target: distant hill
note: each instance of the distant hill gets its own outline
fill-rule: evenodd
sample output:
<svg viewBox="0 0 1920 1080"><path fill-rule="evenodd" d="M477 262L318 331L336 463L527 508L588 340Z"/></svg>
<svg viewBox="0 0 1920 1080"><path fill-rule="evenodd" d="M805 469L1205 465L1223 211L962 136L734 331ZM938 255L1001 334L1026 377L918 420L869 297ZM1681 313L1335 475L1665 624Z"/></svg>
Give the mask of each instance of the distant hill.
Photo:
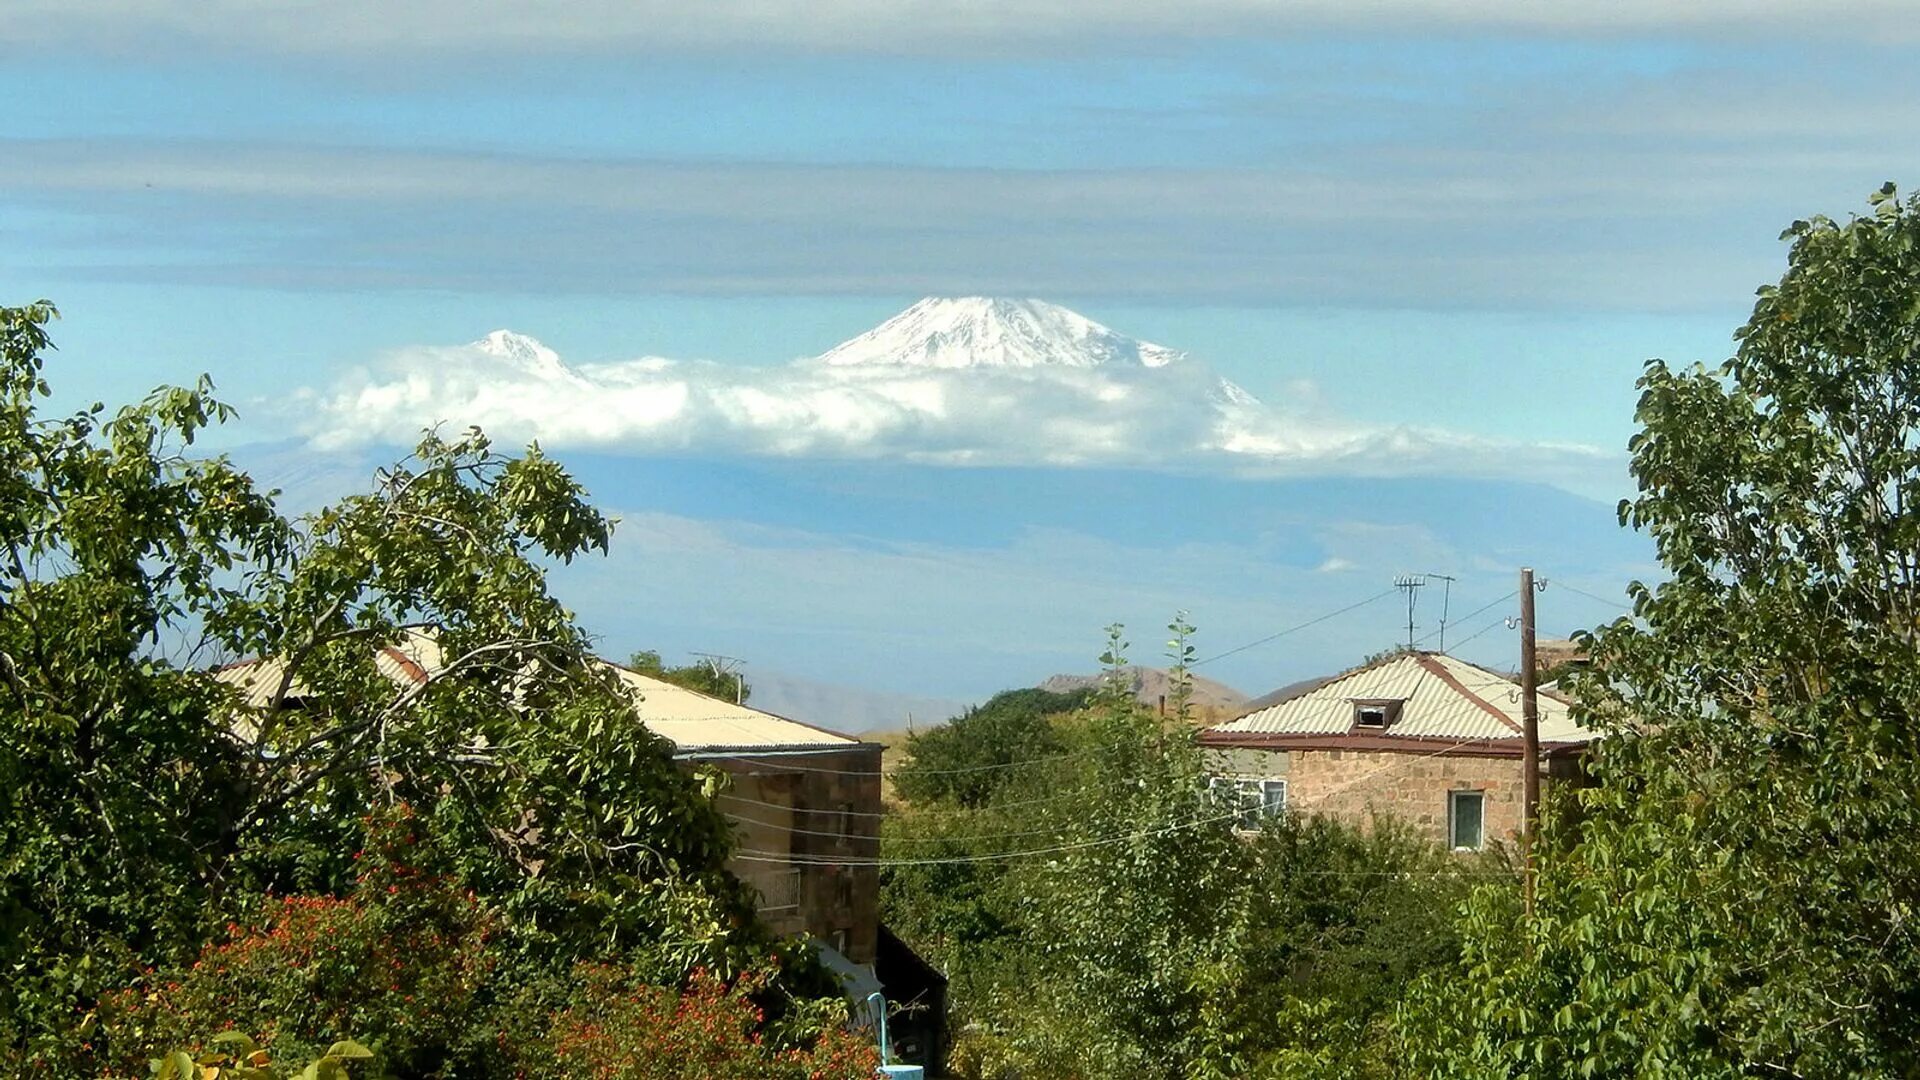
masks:
<svg viewBox="0 0 1920 1080"><path fill-rule="evenodd" d="M898 694L824 682L774 671L761 670L749 676L752 693L749 705L786 717L848 734L905 729L910 721L916 729L934 725L965 711L969 704L965 701Z"/></svg>
<svg viewBox="0 0 1920 1080"><path fill-rule="evenodd" d="M1222 683L1200 676L1194 676L1192 702L1203 718L1212 719L1242 710L1248 700L1245 694ZM1136 699L1149 707L1158 708L1163 699L1171 699L1170 678L1166 669L1132 666L1125 670ZM1065 693L1100 685L1104 675L1082 675L1056 674L1043 681L1038 688L1059 693Z"/></svg>
<svg viewBox="0 0 1920 1080"><path fill-rule="evenodd" d="M1311 691L1330 681L1337 676L1321 676L1295 682L1264 694L1245 703L1242 707L1243 712L1251 712L1259 710Z"/></svg>

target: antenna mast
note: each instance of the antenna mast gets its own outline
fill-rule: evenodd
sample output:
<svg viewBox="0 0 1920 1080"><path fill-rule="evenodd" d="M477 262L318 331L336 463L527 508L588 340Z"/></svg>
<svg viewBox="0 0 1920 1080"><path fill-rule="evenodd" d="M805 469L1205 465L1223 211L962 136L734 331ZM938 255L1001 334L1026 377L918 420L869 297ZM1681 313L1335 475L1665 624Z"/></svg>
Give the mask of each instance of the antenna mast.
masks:
<svg viewBox="0 0 1920 1080"><path fill-rule="evenodd" d="M1394 579L1394 587L1407 591L1407 639L1406 646L1409 651L1413 650L1415 643L1415 614L1418 590L1427 584L1426 574L1400 575Z"/></svg>
<svg viewBox="0 0 1920 1080"><path fill-rule="evenodd" d="M744 696L744 679L738 668L746 663L744 659L724 655L696 651L690 654L703 659L717 680L730 675L734 677L736 693L736 704L742 704Z"/></svg>
<svg viewBox="0 0 1920 1080"><path fill-rule="evenodd" d="M1450 607L1450 597L1451 585L1457 578L1445 574L1429 573L1423 577L1430 579L1437 579L1444 582L1443 593L1443 609L1438 628L1438 642L1436 651L1445 653L1445 635Z"/></svg>

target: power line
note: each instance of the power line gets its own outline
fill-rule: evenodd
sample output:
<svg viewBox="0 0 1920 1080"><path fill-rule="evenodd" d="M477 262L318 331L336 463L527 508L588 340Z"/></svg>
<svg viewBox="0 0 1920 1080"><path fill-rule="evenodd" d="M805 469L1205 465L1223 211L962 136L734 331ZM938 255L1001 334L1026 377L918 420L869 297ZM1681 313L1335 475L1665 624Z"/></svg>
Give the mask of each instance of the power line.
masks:
<svg viewBox="0 0 1920 1080"><path fill-rule="evenodd" d="M798 855L744 848L733 856L743 861L812 866L835 866L853 868L879 868L901 866L973 864L1039 855L1066 853L1161 836L1241 817L1246 812L1242 806L1227 812L1155 828L1057 845L1016 851L955 856L900 859ZM1320 795L1311 805L1316 805L1361 782L1444 755L1477 739L1463 739L1438 750L1364 773Z"/></svg>
<svg viewBox="0 0 1920 1080"><path fill-rule="evenodd" d="M959 806L927 806L914 808L915 815L954 814L971 814L986 810L1010 809L1079 800L1089 796L1103 795L1120 788L1134 786L1134 778L1122 777L1107 783L1081 787L1037 798L994 802L986 807L974 808ZM715 798L767 809L795 811L795 807L789 804L771 802L725 791L716 793ZM866 818L900 817L897 812L848 810L799 811ZM1312 715L1318 717L1347 710L1350 706L1344 699L1321 703ZM1055 760L1070 757L1084 759L1106 751L1102 749L1084 751L1071 755L1060 755ZM1039 759L1029 759L1029 764Z"/></svg>
<svg viewBox="0 0 1920 1080"><path fill-rule="evenodd" d="M987 808L944 806L917 807L913 812L918 815L965 814L1083 800L1090 796L1098 796L1135 783L1130 778L1122 778L1110 783L1081 787L1037 798L995 802ZM897 813L852 810L830 811L803 811L789 804L771 802L729 792L719 792L716 798L750 806L786 812L834 814L863 818L899 817ZM1108 752L1111 748L1098 748L1071 753L937 772L950 773L971 773L1087 758ZM866 837L783 826L738 814L728 816L765 827L812 835L839 836L856 839ZM1497 689L1510 695L1517 690L1516 685L1506 679L1493 682L1480 682L1469 688L1476 692ZM831 774L861 776L886 775L868 770L831 770L788 765L790 769ZM1510 592L1474 610L1461 621L1466 621L1514 597L1518 593ZM1328 701L1319 706L1314 717L1342 711L1349 706L1346 701ZM1477 638L1504 620L1503 616L1465 638L1461 644ZM1342 610L1351 610L1391 593L1392 589ZM1456 744L1437 752L1445 753L1461 744ZM752 761L751 755L739 755Z"/></svg>
<svg viewBox="0 0 1920 1080"><path fill-rule="evenodd" d="M1287 628L1257 640L1210 656L1194 662L1190 667L1198 667L1263 645L1374 603L1398 591L1398 586L1388 588L1365 599L1299 624Z"/></svg>
<svg viewBox="0 0 1920 1080"><path fill-rule="evenodd" d="M913 769L915 775L952 775L973 774L1080 758L1101 752L1097 749L1000 763L945 769ZM783 760L780 764L781 770L840 776L867 777L885 777L894 775L897 770L843 770L787 764ZM749 754L711 754L702 756L706 760L732 760L762 762L765 757Z"/></svg>
<svg viewBox="0 0 1920 1080"><path fill-rule="evenodd" d="M1498 626L1504 625L1508 620L1508 616L1502 616L1465 638L1455 643L1456 649L1484 634Z"/></svg>
<svg viewBox="0 0 1920 1080"><path fill-rule="evenodd" d="M1321 615L1263 638L1190 664L1188 669L1248 650L1322 623L1375 602L1398 590L1396 586L1360 601ZM1033 759L945 769L914 769L915 774L926 776L976 774L1082 757L1101 752L1096 749ZM838 776L891 776L895 770L846 770L782 763L782 770ZM701 755L708 760L759 761L760 757L749 753Z"/></svg>
<svg viewBox="0 0 1920 1080"><path fill-rule="evenodd" d="M1634 610L1631 606L1578 588L1558 579L1551 579L1549 585L1627 613L1632 614Z"/></svg>
<svg viewBox="0 0 1920 1080"><path fill-rule="evenodd" d="M1511 591L1456 620L1460 623L1467 623L1484 612L1494 607L1517 597L1517 591ZM1444 635L1445 627L1418 638L1418 643L1423 643L1438 635Z"/></svg>

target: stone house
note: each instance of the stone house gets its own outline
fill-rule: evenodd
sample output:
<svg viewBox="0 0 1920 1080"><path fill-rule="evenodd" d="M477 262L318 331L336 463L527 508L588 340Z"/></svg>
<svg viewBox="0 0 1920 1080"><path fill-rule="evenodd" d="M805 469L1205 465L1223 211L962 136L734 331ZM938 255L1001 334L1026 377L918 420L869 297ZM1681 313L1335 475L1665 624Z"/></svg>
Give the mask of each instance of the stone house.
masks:
<svg viewBox="0 0 1920 1080"><path fill-rule="evenodd" d="M777 933L809 935L840 955L827 958L870 982L878 948L878 872L871 862L879 856L881 746L712 697L602 661L631 694L636 720L672 745L674 756L692 768L703 762L728 773L728 783L716 797L720 809L736 824L738 845L728 868L757 891L759 913ZM399 641L376 649L376 667L396 684L424 684L444 671L446 662L431 626L410 628ZM235 688L246 706L265 707L280 687L285 665L276 657L224 665L213 672L214 678ZM305 692L296 682L282 698L283 707L297 707Z"/></svg>
<svg viewBox="0 0 1920 1080"><path fill-rule="evenodd" d="M1241 801L1244 823L1252 828L1260 815L1294 811L1325 814L1364 828L1383 815L1399 818L1424 835L1455 850L1478 850L1491 842L1517 839L1522 819L1522 741L1519 685L1510 678L1441 653L1402 651L1326 680L1302 683L1289 695L1199 734L1212 785ZM1574 720L1566 703L1543 693L1537 700L1542 781L1573 779L1581 774L1581 759L1594 734Z"/></svg>
<svg viewBox="0 0 1920 1080"><path fill-rule="evenodd" d="M808 934L863 968L874 964L878 946L878 870L870 863L878 858L881 813L881 745L717 698L615 666L616 675L633 691L636 715L644 725L673 744L676 760L713 766L728 774L728 783L714 799L735 827L738 844L729 869L758 892L760 915L781 934Z"/></svg>

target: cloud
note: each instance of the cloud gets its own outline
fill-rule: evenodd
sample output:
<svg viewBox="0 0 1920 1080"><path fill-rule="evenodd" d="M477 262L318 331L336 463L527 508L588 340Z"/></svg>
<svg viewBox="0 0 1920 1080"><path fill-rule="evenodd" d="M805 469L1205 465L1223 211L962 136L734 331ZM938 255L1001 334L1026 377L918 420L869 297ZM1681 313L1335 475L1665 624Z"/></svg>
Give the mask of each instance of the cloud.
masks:
<svg viewBox="0 0 1920 1080"><path fill-rule="evenodd" d="M871 295L984 293L1178 302L1657 311L1720 309L1778 264L1772 240L1780 224L1820 207L1841 210L1885 177L1875 164L1897 149L1788 155L1775 146L1716 146L1698 154L1665 146L1595 146L1558 133L1529 146L1358 145L1264 168L983 168L733 162L685 163L356 147L122 140L0 140L0 196L45 215L26 254L36 275L314 290L422 289L543 294Z"/></svg>
<svg viewBox="0 0 1920 1080"><path fill-rule="evenodd" d="M943 369L886 365L841 367L810 361L762 367L657 358L572 366L535 340L503 330L466 346L397 349L376 366L354 370L333 386L303 390L292 399L316 448L409 443L423 427L442 422L478 425L500 439L535 440L554 448L630 453L881 460L952 466L1128 466L1173 471L1200 469L1274 475L1519 475L1589 486L1618 472L1617 460L1595 449L1571 445L1530 445L1417 427L1366 424L1331 415L1318 405L1264 404L1223 383L1202 364L1189 360L1154 368L1131 366Z"/></svg>
<svg viewBox="0 0 1920 1080"><path fill-rule="evenodd" d="M902 0L578 0L564 8L499 0L416 0L403 4L345 0L323 5L229 0L184 4L159 0L16 0L0 30L0 41L20 46L65 45L135 55L213 47L320 57L427 55L509 57L530 54L655 54L669 50L755 48L832 53L947 54L988 50L1014 53L1150 42L1158 46L1194 40L1280 38L1319 32L1418 34L1477 31L1590 38L1665 33L1738 38L1789 35L1876 41L1913 39L1911 9L1901 0L1693 0L1616 0L1610 3L1541 2L1537 0L1370 0L1186 0L970 0L966 3Z"/></svg>

